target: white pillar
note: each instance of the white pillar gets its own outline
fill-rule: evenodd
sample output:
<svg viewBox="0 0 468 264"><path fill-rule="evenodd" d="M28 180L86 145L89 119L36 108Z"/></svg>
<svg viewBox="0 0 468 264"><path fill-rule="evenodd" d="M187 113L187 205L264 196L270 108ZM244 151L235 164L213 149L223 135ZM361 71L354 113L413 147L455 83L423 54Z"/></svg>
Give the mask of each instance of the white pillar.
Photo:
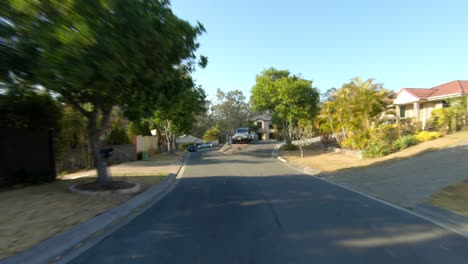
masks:
<svg viewBox="0 0 468 264"><path fill-rule="evenodd" d="M419 115L419 102L414 102L413 105L413 110L415 121L421 121Z"/></svg>

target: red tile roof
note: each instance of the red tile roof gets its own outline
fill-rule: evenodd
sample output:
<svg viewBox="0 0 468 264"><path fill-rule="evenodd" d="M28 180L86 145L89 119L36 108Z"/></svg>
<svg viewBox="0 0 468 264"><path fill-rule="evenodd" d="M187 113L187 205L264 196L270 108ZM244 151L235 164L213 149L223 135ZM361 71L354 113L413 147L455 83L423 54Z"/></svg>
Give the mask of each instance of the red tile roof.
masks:
<svg viewBox="0 0 468 264"><path fill-rule="evenodd" d="M441 96L455 94L468 94L468 81L464 80L456 80L430 88L403 88L401 91L405 90L410 93L419 98L424 99Z"/></svg>
<svg viewBox="0 0 468 264"><path fill-rule="evenodd" d="M433 93L430 97L443 96L443 95L458 94L458 93L463 94L468 94L468 81L453 81L437 86L436 86L431 89L436 89L437 91Z"/></svg>
<svg viewBox="0 0 468 264"><path fill-rule="evenodd" d="M434 89L418 88L405 88L402 90L405 90L410 93L417 97L422 98L426 98L430 96L435 92L438 91Z"/></svg>

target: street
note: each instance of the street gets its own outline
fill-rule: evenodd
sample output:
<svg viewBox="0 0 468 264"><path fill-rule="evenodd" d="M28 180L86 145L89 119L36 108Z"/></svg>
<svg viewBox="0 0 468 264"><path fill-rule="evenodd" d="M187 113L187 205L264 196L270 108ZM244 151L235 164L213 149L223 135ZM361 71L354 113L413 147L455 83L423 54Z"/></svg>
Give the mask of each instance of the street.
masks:
<svg viewBox="0 0 468 264"><path fill-rule="evenodd" d="M181 179L175 188L161 201L70 263L380 263L468 263L468 239L413 215L291 169L270 156L276 143L254 143L247 148L231 155L225 155L215 150L208 150L192 153Z"/></svg>

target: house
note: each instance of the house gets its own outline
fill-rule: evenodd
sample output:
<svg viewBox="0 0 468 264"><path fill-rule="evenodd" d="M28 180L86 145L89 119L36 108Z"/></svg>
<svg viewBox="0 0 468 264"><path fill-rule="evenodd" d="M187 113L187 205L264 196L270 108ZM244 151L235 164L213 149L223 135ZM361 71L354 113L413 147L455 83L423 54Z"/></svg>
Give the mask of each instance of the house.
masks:
<svg viewBox="0 0 468 264"><path fill-rule="evenodd" d="M253 121L255 127L257 128L258 140L267 140L274 139L275 137L275 132L276 132L273 126L271 119L271 115L268 113L263 113L258 115L251 118L251 121Z"/></svg>
<svg viewBox="0 0 468 264"><path fill-rule="evenodd" d="M447 99L458 97L467 96L468 94L468 81L456 80L430 88L402 88L393 102L396 112L400 119L411 118L417 121L421 121L423 129L425 128L427 122L431 116L432 110L445 107L447 104Z"/></svg>
<svg viewBox="0 0 468 264"><path fill-rule="evenodd" d="M176 143L179 144L193 144L197 145L205 143L204 142L202 139L195 137L191 135L185 135L181 136L176 139Z"/></svg>

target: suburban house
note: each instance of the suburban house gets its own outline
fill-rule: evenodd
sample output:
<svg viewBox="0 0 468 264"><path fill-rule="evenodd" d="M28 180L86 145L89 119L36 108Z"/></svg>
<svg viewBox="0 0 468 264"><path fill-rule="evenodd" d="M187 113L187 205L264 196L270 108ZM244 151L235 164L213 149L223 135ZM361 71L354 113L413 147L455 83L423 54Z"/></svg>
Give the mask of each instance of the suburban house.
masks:
<svg viewBox="0 0 468 264"><path fill-rule="evenodd" d="M271 119L271 115L268 113L262 113L262 114L255 116L251 118L251 121L253 121L255 127L257 128L258 140L267 140L274 139L275 137L275 130L272 123Z"/></svg>
<svg viewBox="0 0 468 264"><path fill-rule="evenodd" d="M468 96L468 81L456 80L430 88L402 88L393 102L396 112L400 119L411 118L417 121L422 121L422 127L425 128L427 122L431 116L432 109L442 108L447 105L447 99L457 97Z"/></svg>

